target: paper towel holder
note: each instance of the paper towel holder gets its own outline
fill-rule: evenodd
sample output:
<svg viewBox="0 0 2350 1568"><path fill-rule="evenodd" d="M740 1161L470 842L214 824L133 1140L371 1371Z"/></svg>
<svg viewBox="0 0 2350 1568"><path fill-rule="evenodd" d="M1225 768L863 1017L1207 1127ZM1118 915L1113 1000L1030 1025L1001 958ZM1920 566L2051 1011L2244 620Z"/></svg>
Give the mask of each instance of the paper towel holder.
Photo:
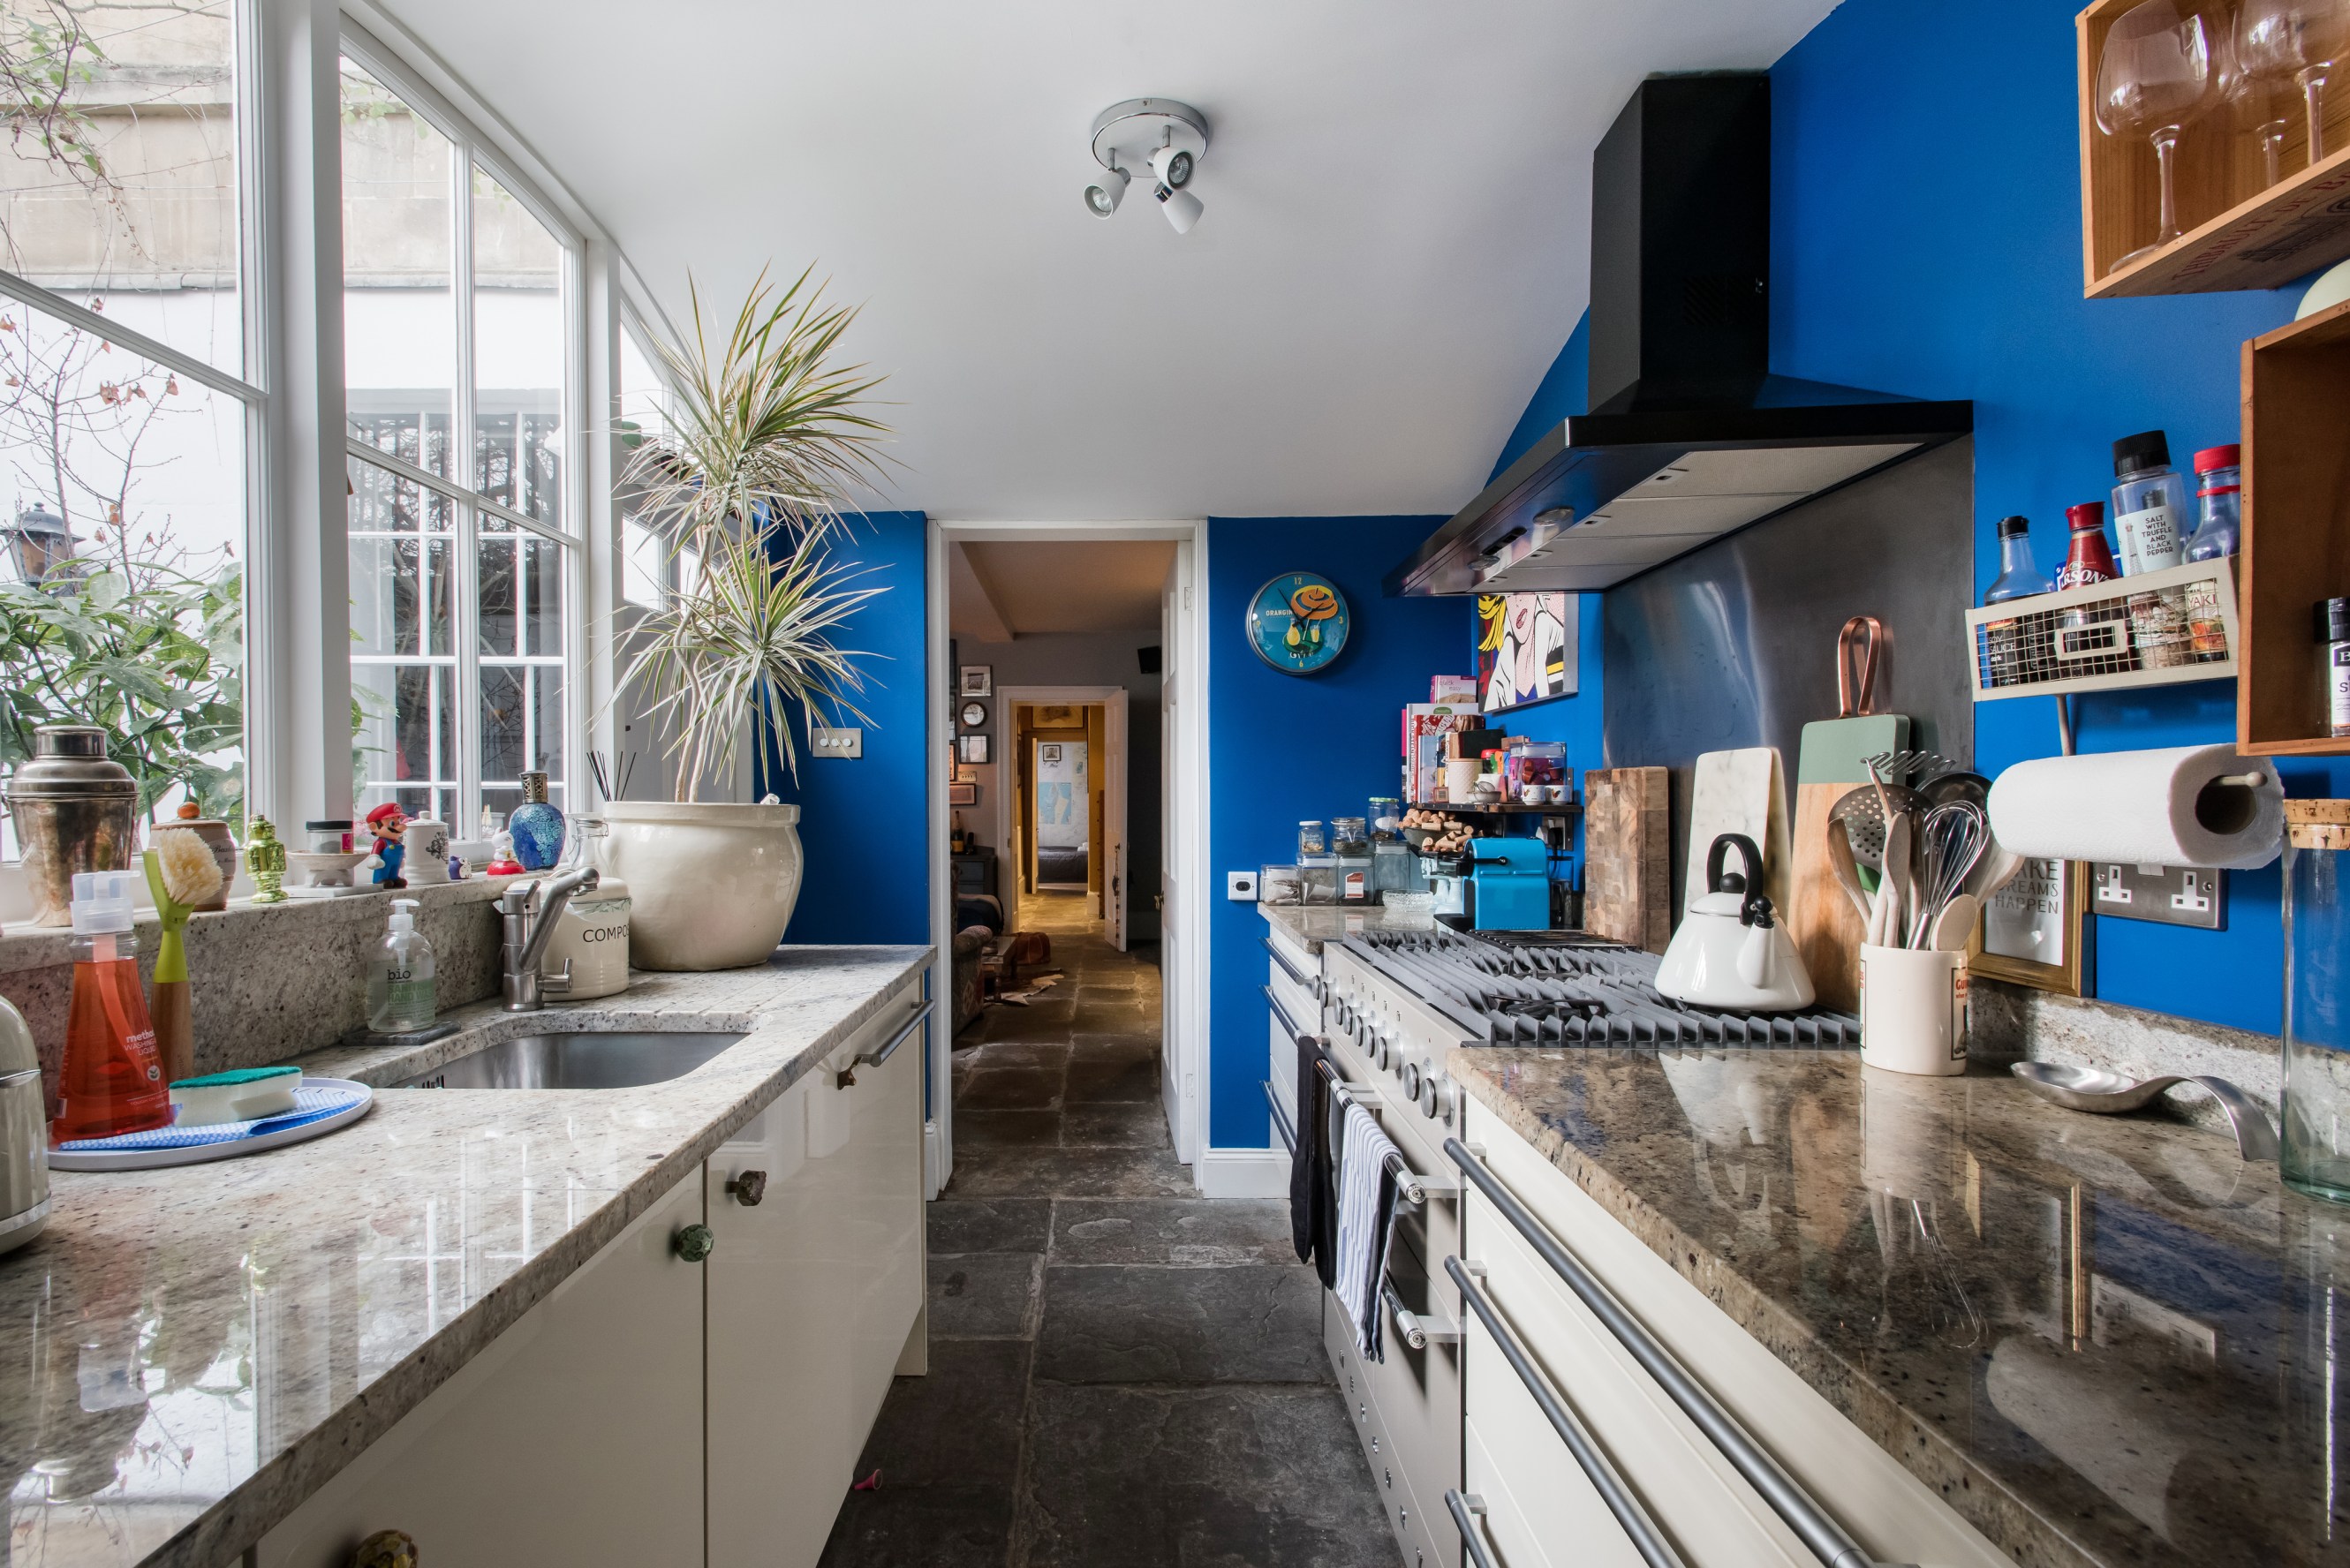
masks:
<svg viewBox="0 0 2350 1568"><path fill-rule="evenodd" d="M2252 824L2259 809L2258 788L2268 782L2268 774L2256 769L2244 774L2218 776L2207 782L2198 793L2194 805L2196 820L2206 830L2216 834L2230 835L2242 832Z"/></svg>

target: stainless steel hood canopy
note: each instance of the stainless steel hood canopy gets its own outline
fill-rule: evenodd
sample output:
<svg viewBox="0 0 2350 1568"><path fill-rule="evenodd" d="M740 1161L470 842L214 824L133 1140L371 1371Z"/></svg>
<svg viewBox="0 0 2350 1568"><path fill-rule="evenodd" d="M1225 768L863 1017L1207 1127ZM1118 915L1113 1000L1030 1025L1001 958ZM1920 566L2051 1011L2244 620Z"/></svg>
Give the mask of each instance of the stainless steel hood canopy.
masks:
<svg viewBox="0 0 2350 1568"><path fill-rule="evenodd" d="M1590 368L1593 410L1550 431L1386 579L1388 594L1413 596L1607 588L1731 533L1972 431L1970 401L1929 401L1769 375L1769 78L1757 73L1652 78L1638 89L1595 153Z"/></svg>

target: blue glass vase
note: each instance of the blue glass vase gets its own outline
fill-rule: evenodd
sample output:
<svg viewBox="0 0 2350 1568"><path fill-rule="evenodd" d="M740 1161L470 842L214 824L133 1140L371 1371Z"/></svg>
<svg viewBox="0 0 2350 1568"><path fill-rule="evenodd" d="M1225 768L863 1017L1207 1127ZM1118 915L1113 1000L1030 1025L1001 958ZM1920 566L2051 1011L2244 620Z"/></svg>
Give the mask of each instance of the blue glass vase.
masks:
<svg viewBox="0 0 2350 1568"><path fill-rule="evenodd" d="M512 836L515 860L527 873L552 870L560 858L566 836L565 814L547 801L548 775L544 772L526 772L520 776L525 801L509 815L505 828Z"/></svg>

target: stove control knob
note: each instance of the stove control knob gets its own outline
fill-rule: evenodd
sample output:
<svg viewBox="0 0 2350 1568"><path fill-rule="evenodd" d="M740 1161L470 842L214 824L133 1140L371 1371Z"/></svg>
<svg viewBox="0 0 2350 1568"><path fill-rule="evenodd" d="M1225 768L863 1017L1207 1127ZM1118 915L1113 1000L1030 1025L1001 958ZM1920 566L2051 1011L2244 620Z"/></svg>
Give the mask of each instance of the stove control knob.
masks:
<svg viewBox="0 0 2350 1568"><path fill-rule="evenodd" d="M1391 1059L1391 1039L1385 1030L1375 1031L1373 1045L1373 1057L1376 1064L1382 1069L1388 1068Z"/></svg>
<svg viewBox="0 0 2350 1568"><path fill-rule="evenodd" d="M1421 1093L1421 1075L1419 1064L1407 1061L1399 1070L1401 1082L1407 1100L1419 1100Z"/></svg>
<svg viewBox="0 0 2350 1568"><path fill-rule="evenodd" d="M1449 1079L1431 1074L1425 1081L1419 1101L1419 1106L1425 1116L1432 1119L1439 1119L1448 1127L1454 1122L1457 1090Z"/></svg>

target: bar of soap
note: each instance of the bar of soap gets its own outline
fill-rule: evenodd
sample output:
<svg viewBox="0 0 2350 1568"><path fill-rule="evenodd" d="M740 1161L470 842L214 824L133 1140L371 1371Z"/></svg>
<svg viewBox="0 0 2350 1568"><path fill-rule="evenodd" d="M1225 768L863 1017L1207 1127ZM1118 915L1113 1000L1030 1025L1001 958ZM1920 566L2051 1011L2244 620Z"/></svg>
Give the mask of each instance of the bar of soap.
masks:
<svg viewBox="0 0 2350 1568"><path fill-rule="evenodd" d="M206 1126L258 1119L292 1111L302 1074L297 1067L286 1065L231 1071L179 1081L170 1085L170 1097L175 1108L175 1127Z"/></svg>

